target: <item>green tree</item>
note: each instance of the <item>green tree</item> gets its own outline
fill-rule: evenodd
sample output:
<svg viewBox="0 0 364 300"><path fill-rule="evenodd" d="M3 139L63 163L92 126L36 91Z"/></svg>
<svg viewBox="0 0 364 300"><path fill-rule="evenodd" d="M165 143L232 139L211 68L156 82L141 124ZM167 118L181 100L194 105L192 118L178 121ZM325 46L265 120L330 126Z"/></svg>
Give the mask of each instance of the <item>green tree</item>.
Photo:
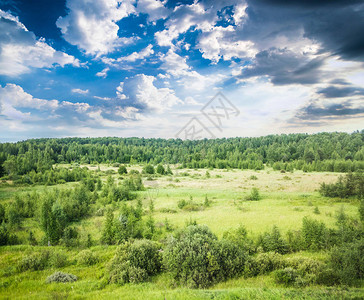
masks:
<svg viewBox="0 0 364 300"><path fill-rule="evenodd" d="M118 172L120 175L127 174L127 167L126 169L125 165L120 165L119 169L118 167Z"/></svg>
<svg viewBox="0 0 364 300"><path fill-rule="evenodd" d="M102 234L102 242L106 244L110 245L114 244L115 231L114 230L114 215L112 210L110 209L108 209L106 214L106 218L104 228Z"/></svg>

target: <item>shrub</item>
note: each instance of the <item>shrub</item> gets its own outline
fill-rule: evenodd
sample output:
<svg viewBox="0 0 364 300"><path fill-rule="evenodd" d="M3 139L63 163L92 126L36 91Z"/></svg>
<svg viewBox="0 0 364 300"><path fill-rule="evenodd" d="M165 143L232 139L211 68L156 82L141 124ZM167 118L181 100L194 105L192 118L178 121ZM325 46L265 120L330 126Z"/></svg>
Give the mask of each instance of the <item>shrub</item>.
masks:
<svg viewBox="0 0 364 300"><path fill-rule="evenodd" d="M167 269L169 271L176 282L194 288L205 288L216 282L219 267L216 255L216 247L217 237L205 226L195 225L197 226L189 226L178 234L176 238L171 237L167 243L164 253L164 262Z"/></svg>
<svg viewBox="0 0 364 300"><path fill-rule="evenodd" d="M164 166L160 164L157 166L156 173L157 173L161 175L165 175L166 171L164 167L162 167Z"/></svg>
<svg viewBox="0 0 364 300"><path fill-rule="evenodd" d="M164 252L164 264L166 268L170 273L175 282L193 288L205 288L216 282L232 277L237 276L241 274L247 257L245 251L236 244L229 240L225 240L218 241L215 235L205 226L195 225L191 225L177 233L175 237L170 237Z"/></svg>
<svg viewBox="0 0 364 300"><path fill-rule="evenodd" d="M43 270L47 267L50 256L50 252L48 251L43 251L41 252L32 254L24 257L18 265L18 270L21 272L29 270L34 271Z"/></svg>
<svg viewBox="0 0 364 300"><path fill-rule="evenodd" d="M88 250L84 250L80 252L77 257L77 263L80 265L90 266L95 264L98 262L98 258L97 257L92 251Z"/></svg>
<svg viewBox="0 0 364 300"><path fill-rule="evenodd" d="M127 242L120 246L117 251L108 268L108 276L109 282L123 284L129 282L135 283L147 280L151 276L160 272L161 268L161 258L158 244L149 240L137 240L133 243Z"/></svg>
<svg viewBox="0 0 364 300"><path fill-rule="evenodd" d="M261 253L254 257L249 257L245 265L245 269L244 272L246 276L254 276L268 273L286 266L284 261L282 255L274 252L270 252L266 253Z"/></svg>
<svg viewBox="0 0 364 300"><path fill-rule="evenodd" d="M152 175L153 174L155 173L155 170L153 166L149 164L147 165L143 168L143 173Z"/></svg>
<svg viewBox="0 0 364 300"><path fill-rule="evenodd" d="M239 245L229 240L223 239L217 243L217 252L219 271L219 280L227 280L225 279L236 277L242 274L247 257L247 253L243 249L239 247Z"/></svg>
<svg viewBox="0 0 364 300"><path fill-rule="evenodd" d="M295 282L298 276L296 270L292 269L294 268L287 267L289 268L282 269L275 271L274 276L276 282L279 283L286 285L289 285Z"/></svg>
<svg viewBox="0 0 364 300"><path fill-rule="evenodd" d="M303 245L305 249L316 250L325 248L327 245L327 238L328 232L324 223L316 220L311 219L307 217L304 217L303 220L302 228L301 232L303 241Z"/></svg>
<svg viewBox="0 0 364 300"><path fill-rule="evenodd" d="M258 177L254 175L252 175L248 178L251 180L258 180Z"/></svg>
<svg viewBox="0 0 364 300"><path fill-rule="evenodd" d="M178 208L182 209L187 205L187 201L183 199L181 200L179 200L177 204Z"/></svg>
<svg viewBox="0 0 364 300"><path fill-rule="evenodd" d="M354 242L342 245L343 246L333 248L330 254L330 265L331 267L337 275L341 283L351 285L353 285L360 280L364 279L364 238L362 238Z"/></svg>
<svg viewBox="0 0 364 300"><path fill-rule="evenodd" d="M118 172L120 175L127 174L127 170L125 166L126 165L120 165L119 169L118 167Z"/></svg>
<svg viewBox="0 0 364 300"><path fill-rule="evenodd" d="M261 199L261 197L258 189L254 187L255 188L252 188L250 195L249 194L246 198L246 200L253 201L257 201Z"/></svg>
<svg viewBox="0 0 364 300"><path fill-rule="evenodd" d="M288 245L286 241L282 238L279 230L277 226L273 226L272 230L273 231L264 233L263 235L259 237L258 245L261 245L264 251L267 252L272 252L270 251L276 252L282 254L284 254L288 252Z"/></svg>
<svg viewBox="0 0 364 300"><path fill-rule="evenodd" d="M46 283L50 283L54 282L59 283L64 283L77 281L78 278L75 275L61 272L58 271L47 277L46 282Z"/></svg>
<svg viewBox="0 0 364 300"><path fill-rule="evenodd" d="M66 266L68 262L68 258L66 254L62 252L58 252L57 250L57 252L53 252L50 256L49 261L49 265L52 267L56 268L60 268Z"/></svg>

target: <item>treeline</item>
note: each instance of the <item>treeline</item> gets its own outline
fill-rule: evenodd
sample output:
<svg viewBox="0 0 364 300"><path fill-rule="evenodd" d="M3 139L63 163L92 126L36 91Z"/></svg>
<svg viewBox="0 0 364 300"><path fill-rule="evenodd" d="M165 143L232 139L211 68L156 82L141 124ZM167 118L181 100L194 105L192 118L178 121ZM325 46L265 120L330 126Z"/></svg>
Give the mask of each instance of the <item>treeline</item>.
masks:
<svg viewBox="0 0 364 300"><path fill-rule="evenodd" d="M51 169L54 163L85 163L89 164L110 163L149 163L154 165L163 164L179 164L183 167L194 168L218 168L263 169L265 164L272 166L276 169L287 170L299 169L307 171L337 171L344 172L364 169L364 130L350 134L344 133L322 133L310 135L306 134L273 135L253 138L229 138L193 141L176 139L113 138L109 137L101 138L34 139L15 143L6 143L0 144L0 176L7 175L22 175L34 171L38 173Z"/></svg>

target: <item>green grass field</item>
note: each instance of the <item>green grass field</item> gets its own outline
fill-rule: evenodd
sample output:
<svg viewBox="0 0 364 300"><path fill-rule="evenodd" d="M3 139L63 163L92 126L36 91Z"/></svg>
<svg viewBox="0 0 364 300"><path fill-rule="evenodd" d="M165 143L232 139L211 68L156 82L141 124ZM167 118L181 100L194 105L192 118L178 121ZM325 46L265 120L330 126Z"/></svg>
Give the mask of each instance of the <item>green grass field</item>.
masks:
<svg viewBox="0 0 364 300"><path fill-rule="evenodd" d="M334 183L340 174L336 173L305 173L298 171L291 173L282 173L268 169L261 171L223 170L207 170L173 169L174 176L155 176L153 180L143 179L146 190L138 193L143 202L144 208L148 209L150 202L154 203L154 216L157 226L167 219L174 228L182 228L190 220L195 220L199 224L206 224L220 238L226 230L237 228L241 223L247 228L250 237L255 238L260 234L271 229L273 225L277 225L283 234L289 230L301 228L303 218L307 216L324 222L329 228L335 226L335 216L342 207L347 215L358 217L358 200L349 200L331 199L320 196L318 190L321 182ZM251 278L239 278L220 283L206 290L197 290L171 286L169 276L164 274L153 277L150 282L139 284L127 284L123 286L105 284L104 276L105 268L115 252L116 246L95 246L90 249L99 256L99 262L93 266L83 266L73 263L77 257L79 250L56 246L52 248L67 255L68 263L63 268L50 268L40 271L17 272L16 266L24 255L49 247L21 245L0 247L0 299L64 299L68 297L75 299L294 299L340 299L345 298L360 299L364 298L364 291L360 288L325 288L321 286L313 286L298 289L290 288L275 283L270 275L264 275ZM94 216L76 223L81 233L81 240L90 232L95 242L100 239L105 217L101 216ZM11 183L0 186L0 203L8 202L17 193L28 191L70 187L73 183L47 187L43 186L15 187ZM77 275L80 279L73 283L46 284L45 279L57 269ZM35 233L36 238L40 239L42 232L36 220L27 218L18 233L20 239L24 239L29 228ZM202 207L196 211L188 211L178 208L178 200L191 200ZM313 257L319 260L324 260L328 254L324 251L319 252L301 252L289 255ZM254 186L259 189L262 199L258 201L244 200ZM101 165L101 172L117 168ZM205 208L202 204L207 196L211 206ZM139 165L127 169L142 169ZM115 179L120 180L120 175L114 174ZM102 179L106 180L107 175L103 174ZM320 214L314 212L316 206ZM96 171L96 167L89 168Z"/></svg>

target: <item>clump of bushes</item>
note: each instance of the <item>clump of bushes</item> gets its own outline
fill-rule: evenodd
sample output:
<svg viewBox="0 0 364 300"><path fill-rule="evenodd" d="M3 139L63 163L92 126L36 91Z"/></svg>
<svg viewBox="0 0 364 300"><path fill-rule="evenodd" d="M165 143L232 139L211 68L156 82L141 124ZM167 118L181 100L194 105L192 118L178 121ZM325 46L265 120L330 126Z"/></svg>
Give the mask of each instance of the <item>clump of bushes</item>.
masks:
<svg viewBox="0 0 364 300"><path fill-rule="evenodd" d="M350 285L354 285L361 280L364 279L364 238L360 238L362 239L337 247L333 248L330 254L330 265L334 272L337 276L340 283Z"/></svg>
<svg viewBox="0 0 364 300"><path fill-rule="evenodd" d="M42 251L25 256L19 263L17 267L18 271L21 272L30 270L31 271L36 271L43 270L49 267L60 268L65 266L69 263L67 255L61 251L54 251L44 250Z"/></svg>
<svg viewBox="0 0 364 300"><path fill-rule="evenodd" d="M364 174L360 172L354 173L348 173L345 177L341 176L338 179L336 183L328 184L322 183L319 191L323 196L332 197L346 198L352 196L356 196L361 200L364 196Z"/></svg>
<svg viewBox="0 0 364 300"><path fill-rule="evenodd" d="M191 225L176 234L176 236L170 238L164 251L164 263L165 267L170 273L175 282L193 288L205 288L219 281L232 277L237 276L241 274L246 260L246 253L237 245L231 241L227 240L218 241L215 235L205 226L195 225Z"/></svg>
<svg viewBox="0 0 364 300"><path fill-rule="evenodd" d="M124 284L129 282L132 283L136 283L146 281L151 276L160 272L161 268L161 258L159 245L155 242L143 239L145 240L137 240L132 243L128 242L125 243L118 248L116 253L109 266L108 271L108 281L111 283L115 283Z"/></svg>
<svg viewBox="0 0 364 300"><path fill-rule="evenodd" d="M58 271L53 274L47 277L46 282L47 283L53 283L51 282L62 283L73 282L77 281L78 278L75 275L62 272L61 272Z"/></svg>
<svg viewBox="0 0 364 300"><path fill-rule="evenodd" d="M281 235L281 234L277 226L273 226L271 232L267 232L260 236L258 240L258 245L262 247L265 252L271 252L269 251L276 252L282 254L284 254L288 252L288 245Z"/></svg>
<svg viewBox="0 0 364 300"><path fill-rule="evenodd" d="M245 276L249 277L254 276L265 274L281 268L286 266L282 255L274 252L269 252L267 253L259 253L258 255L249 257L244 267L244 272Z"/></svg>
<svg viewBox="0 0 364 300"><path fill-rule="evenodd" d="M198 211L203 209L203 205L198 204L193 201L192 196L189 201L187 201L184 199L178 201L177 205L179 209L182 209L188 211Z"/></svg>
<svg viewBox="0 0 364 300"><path fill-rule="evenodd" d="M25 256L20 262L17 267L20 272L26 271L29 270L33 271L44 270L48 265L49 260L50 256L50 252L48 251L42 251L40 252Z"/></svg>
<svg viewBox="0 0 364 300"><path fill-rule="evenodd" d="M77 262L79 265L90 266L96 264L98 261L98 257L90 250L84 250L80 252L77 257Z"/></svg>

